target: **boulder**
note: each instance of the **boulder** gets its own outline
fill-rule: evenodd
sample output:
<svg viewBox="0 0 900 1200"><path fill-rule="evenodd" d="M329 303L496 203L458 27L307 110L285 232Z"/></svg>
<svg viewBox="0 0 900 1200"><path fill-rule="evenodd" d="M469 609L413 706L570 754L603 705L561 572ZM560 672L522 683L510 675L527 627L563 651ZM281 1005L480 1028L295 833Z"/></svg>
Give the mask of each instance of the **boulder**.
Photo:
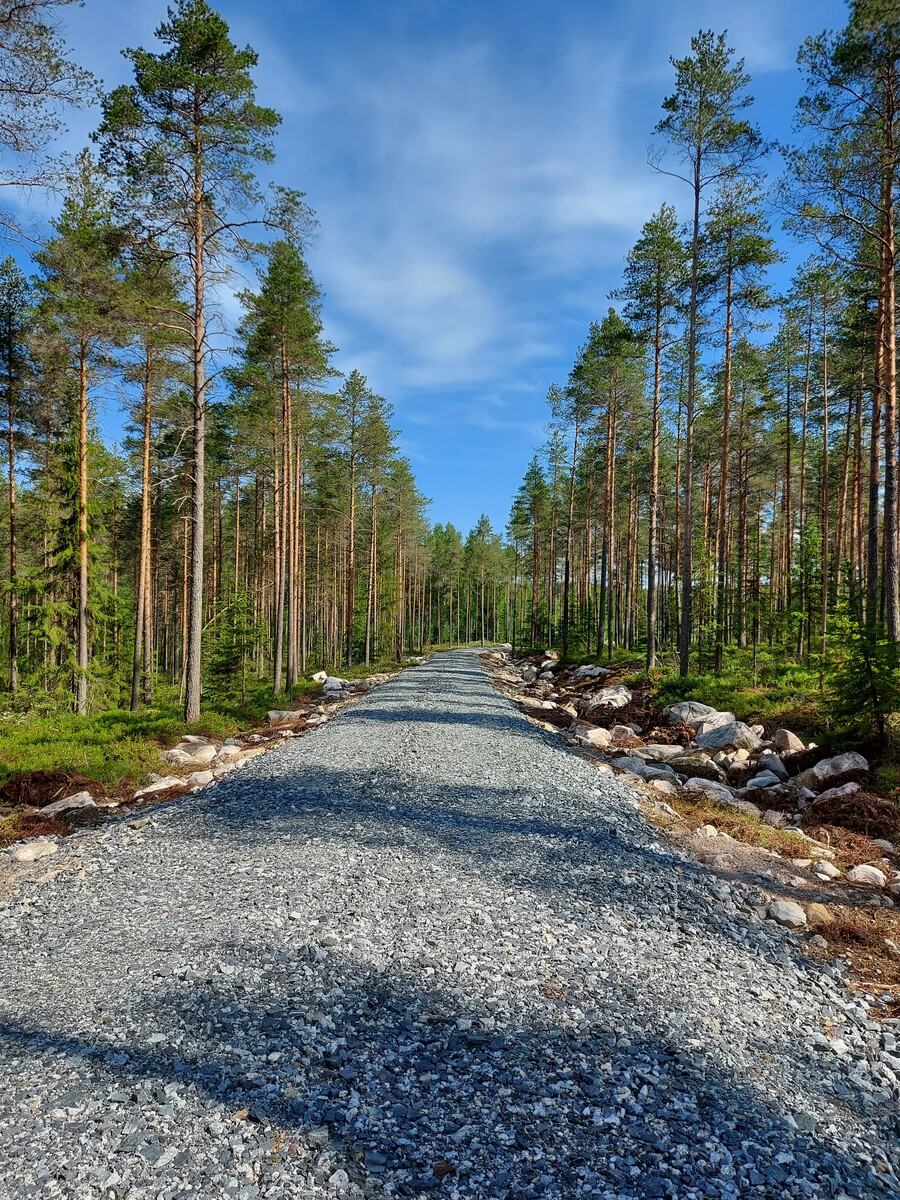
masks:
<svg viewBox="0 0 900 1200"><path fill-rule="evenodd" d="M684 783L683 790L687 792L700 792L715 800L729 804L734 805L735 797L729 788L723 784L700 777L691 777Z"/></svg>
<svg viewBox="0 0 900 1200"><path fill-rule="evenodd" d="M676 756L671 757L668 761L673 770L686 777L701 778L724 784L726 779L725 772L707 756L699 753L691 754L682 753Z"/></svg>
<svg viewBox="0 0 900 1200"><path fill-rule="evenodd" d="M673 745L652 743L634 750L634 754L648 762L669 762L676 758L684 756L685 750L679 745Z"/></svg>
<svg viewBox="0 0 900 1200"><path fill-rule="evenodd" d="M327 676L323 685L325 692L338 692L350 686L350 682L339 677Z"/></svg>
<svg viewBox="0 0 900 1200"><path fill-rule="evenodd" d="M698 835L705 838L712 838L718 836L718 831L715 826L706 823L697 830Z"/></svg>
<svg viewBox="0 0 900 1200"><path fill-rule="evenodd" d="M663 794L672 795L677 795L679 791L678 785L674 784L670 781L665 779L653 779L648 781L650 787Z"/></svg>
<svg viewBox="0 0 900 1200"><path fill-rule="evenodd" d="M805 748L804 744L798 736L789 730L781 728L775 731L773 738L773 744L776 751L790 754L802 752Z"/></svg>
<svg viewBox="0 0 900 1200"><path fill-rule="evenodd" d="M611 736L609 731L605 729L581 726L575 734L575 740L583 745L602 750L608 749L611 744Z"/></svg>
<svg viewBox="0 0 900 1200"><path fill-rule="evenodd" d="M751 789L770 788L779 786L781 779L773 771L765 770L750 778L746 785L747 789Z"/></svg>
<svg viewBox="0 0 900 1200"><path fill-rule="evenodd" d="M193 788L202 787L212 782L216 777L215 770L204 770L206 771L195 772L188 776L183 780L184 784Z"/></svg>
<svg viewBox="0 0 900 1200"><path fill-rule="evenodd" d="M196 747L195 751L189 757L187 761L190 765L206 765L212 762L216 757L218 753L218 749L215 745L208 744Z"/></svg>
<svg viewBox="0 0 900 1200"><path fill-rule="evenodd" d="M537 670L532 666L527 666L522 672L522 679L524 683L529 684L534 682L538 676Z"/></svg>
<svg viewBox="0 0 900 1200"><path fill-rule="evenodd" d="M718 711L707 705L697 701L683 701L664 707L663 715L667 722L672 725L691 724L696 720L701 720L714 714Z"/></svg>
<svg viewBox="0 0 900 1200"><path fill-rule="evenodd" d="M45 840L38 840L15 846L9 851L12 861L22 863L29 863L34 862L57 853L59 848L56 843Z"/></svg>
<svg viewBox="0 0 900 1200"><path fill-rule="evenodd" d="M708 716L687 722L694 728L695 736L708 732L711 730L727 724L733 723L736 719L734 714L729 712L714 712Z"/></svg>
<svg viewBox="0 0 900 1200"><path fill-rule="evenodd" d="M883 871L871 864L863 864L853 868L847 872L846 877L848 882L867 885L880 888L884 888L887 882L887 877Z"/></svg>
<svg viewBox="0 0 900 1200"><path fill-rule="evenodd" d="M782 760L777 754L772 751L764 751L759 757L758 762L758 766L762 769L770 772L777 776L779 780L784 781L788 780L788 772Z"/></svg>
<svg viewBox="0 0 900 1200"><path fill-rule="evenodd" d="M705 733L698 735L696 739L699 747L709 750L717 750L732 746L738 749L753 751L760 749L761 745L759 737L745 724L739 721L734 721L714 728Z"/></svg>
<svg viewBox="0 0 900 1200"><path fill-rule="evenodd" d="M849 752L827 759L821 760L812 767L798 775L795 782L798 787L805 787L819 793L847 782L858 780L870 770L868 762L862 755L855 752Z"/></svg>
<svg viewBox="0 0 900 1200"><path fill-rule="evenodd" d="M192 762L193 756L191 752L180 747L176 747L162 752L160 756L163 761L170 765L177 766L186 764Z"/></svg>
<svg viewBox="0 0 900 1200"><path fill-rule="evenodd" d="M324 684L328 677L327 672L323 670L315 673L311 676L313 682Z"/></svg>
<svg viewBox="0 0 900 1200"><path fill-rule="evenodd" d="M830 788L821 793L816 798L813 793L814 800L823 801L848 798L854 795L860 791L860 785L855 782L849 782L836 787Z"/></svg>
<svg viewBox="0 0 900 1200"><path fill-rule="evenodd" d="M794 901L786 900L772 900L768 906L768 916L779 924L792 929L799 929L805 927L807 923L807 917L802 907Z"/></svg>
<svg viewBox="0 0 900 1200"><path fill-rule="evenodd" d="M765 824L774 828L781 828L785 827L787 820L784 813L780 810L770 808L765 811L763 818Z"/></svg>
<svg viewBox="0 0 900 1200"><path fill-rule="evenodd" d="M577 667L573 673L573 680L581 680L598 678L608 673L607 670L599 666L587 664Z"/></svg>
<svg viewBox="0 0 900 1200"><path fill-rule="evenodd" d="M205 745L209 742L208 738L202 735L183 735L181 739L182 744L189 746L198 746Z"/></svg>
<svg viewBox="0 0 900 1200"><path fill-rule="evenodd" d="M590 705L591 709L604 707L615 708L613 709L624 707L632 701L632 692L625 686L620 684L603 688L592 698Z"/></svg>
<svg viewBox="0 0 900 1200"><path fill-rule="evenodd" d="M266 715L270 724L276 724L293 719L298 718L300 714L292 710L269 710Z"/></svg>
<svg viewBox="0 0 900 1200"><path fill-rule="evenodd" d="M46 806L41 810L42 815L53 816L69 811L97 807L96 803L88 791L82 791L66 798L61 799Z"/></svg>

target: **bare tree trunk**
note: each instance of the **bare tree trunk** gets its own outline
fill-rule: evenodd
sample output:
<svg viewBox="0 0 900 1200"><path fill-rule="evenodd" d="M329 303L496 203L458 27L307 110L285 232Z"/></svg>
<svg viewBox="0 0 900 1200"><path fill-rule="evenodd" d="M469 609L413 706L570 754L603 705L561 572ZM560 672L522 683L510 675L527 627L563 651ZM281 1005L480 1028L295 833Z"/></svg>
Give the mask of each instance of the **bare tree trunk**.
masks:
<svg viewBox="0 0 900 1200"><path fill-rule="evenodd" d="M88 458L88 428L87 343L83 338L79 346L79 414L78 437L78 584L75 712L81 716L87 713L89 650L88 609L89 599Z"/></svg>
<svg viewBox="0 0 900 1200"><path fill-rule="evenodd" d="M205 260L206 254L204 222L206 213L206 199L202 166L202 132L198 124L196 131L196 153L193 184L192 210L194 303L192 316L193 428L191 499L191 543L189 609L187 641L185 695L185 721L191 722L199 720L202 688L202 647L204 616L205 472L206 419L207 415L206 388Z"/></svg>
<svg viewBox="0 0 900 1200"><path fill-rule="evenodd" d="M153 350L148 344L145 363L142 453L141 506L134 645L133 653L130 707L132 712L138 712L140 705L143 658L146 646L145 624L149 624L148 604L151 540L151 467Z"/></svg>

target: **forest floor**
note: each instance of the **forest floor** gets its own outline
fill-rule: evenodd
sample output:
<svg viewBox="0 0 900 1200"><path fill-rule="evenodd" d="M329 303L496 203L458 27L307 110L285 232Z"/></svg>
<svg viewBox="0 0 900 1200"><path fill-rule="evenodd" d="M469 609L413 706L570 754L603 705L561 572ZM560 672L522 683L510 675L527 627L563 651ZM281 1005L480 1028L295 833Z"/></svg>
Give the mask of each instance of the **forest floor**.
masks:
<svg viewBox="0 0 900 1200"><path fill-rule="evenodd" d="M447 1197L451 1200L608 1200L894 1196L899 1182L897 1021L878 1021L846 985L846 966L808 954L809 935L784 929L763 915L780 881L749 882L727 862L705 862L644 819L642 792L569 750L557 733L538 728L496 691L473 652L441 655L372 692L320 729L288 742L196 795L64 840L50 861L8 865L0 917L0 1095L0 1180L10 1198L154 1198Z"/></svg>

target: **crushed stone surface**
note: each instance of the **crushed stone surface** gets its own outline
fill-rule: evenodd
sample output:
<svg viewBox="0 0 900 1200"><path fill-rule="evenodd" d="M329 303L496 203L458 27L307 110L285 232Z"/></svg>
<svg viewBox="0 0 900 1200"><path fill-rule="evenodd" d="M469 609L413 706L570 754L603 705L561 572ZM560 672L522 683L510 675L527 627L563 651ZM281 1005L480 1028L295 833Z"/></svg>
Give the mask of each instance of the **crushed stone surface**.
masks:
<svg viewBox="0 0 900 1200"><path fill-rule="evenodd" d="M53 859L18 868L22 877L0 908L0 1198L151 1200L433 1196L485 1200L812 1198L862 1200L898 1195L900 1029L874 1020L843 986L841 966L807 959L804 938L763 919L754 890L689 860L646 824L630 786L571 753L494 690L475 653L461 650L407 671L323 728L291 741L195 796L63 841Z"/></svg>

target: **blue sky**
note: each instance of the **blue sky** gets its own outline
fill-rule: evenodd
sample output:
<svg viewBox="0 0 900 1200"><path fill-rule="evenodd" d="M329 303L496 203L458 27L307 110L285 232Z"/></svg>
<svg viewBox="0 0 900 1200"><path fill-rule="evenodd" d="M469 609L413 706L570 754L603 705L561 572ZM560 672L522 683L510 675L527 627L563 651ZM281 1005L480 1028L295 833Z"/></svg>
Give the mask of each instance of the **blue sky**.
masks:
<svg viewBox="0 0 900 1200"><path fill-rule="evenodd" d="M323 290L326 332L340 350L336 365L345 371L357 366L395 407L402 445L431 504L430 517L469 529L483 510L500 529L529 457L543 440L547 388L564 381L590 321L604 313L626 254L644 221L666 199L687 213L686 189L647 166L647 150L673 75L668 56L687 54L690 36L700 28L725 29L752 76L756 118L767 136L787 138L801 81L794 61L804 36L846 23L846 7L835 0L746 0L726 5L705 0L593 0L456 0L221 0L235 39L259 51L258 96L283 114L273 178L305 192L322 225L308 256ZM166 6L153 0L88 0L66 14L68 38L78 60L110 86L129 77L121 47L149 43ZM97 121L95 112L70 120L65 145L78 150Z"/></svg>

